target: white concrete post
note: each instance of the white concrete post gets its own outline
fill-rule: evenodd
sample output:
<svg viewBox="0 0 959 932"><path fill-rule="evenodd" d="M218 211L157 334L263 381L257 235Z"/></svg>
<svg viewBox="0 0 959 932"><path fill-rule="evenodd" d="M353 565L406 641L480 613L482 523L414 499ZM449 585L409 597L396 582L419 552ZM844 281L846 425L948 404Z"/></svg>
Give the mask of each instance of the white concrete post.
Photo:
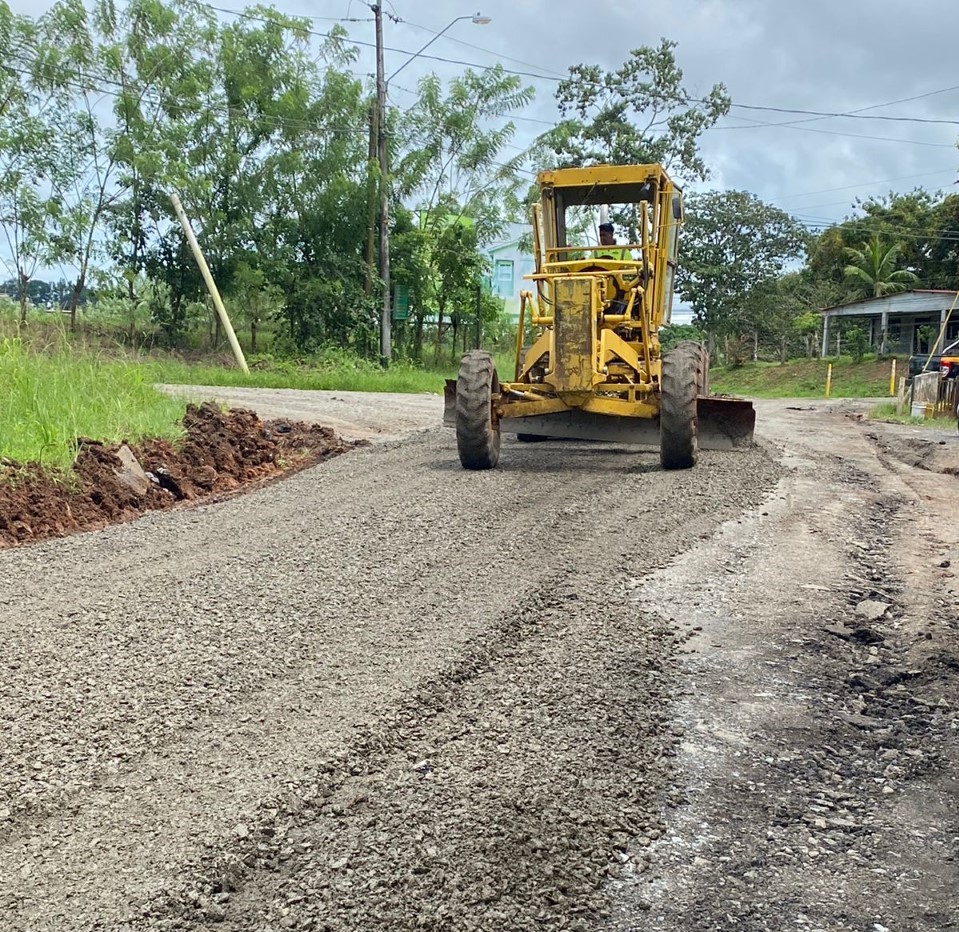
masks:
<svg viewBox="0 0 959 932"><path fill-rule="evenodd" d="M249 375L249 369L226 310L216 285L179 198L175 193L171 193L170 198L206 285L237 362L243 372Z"/></svg>

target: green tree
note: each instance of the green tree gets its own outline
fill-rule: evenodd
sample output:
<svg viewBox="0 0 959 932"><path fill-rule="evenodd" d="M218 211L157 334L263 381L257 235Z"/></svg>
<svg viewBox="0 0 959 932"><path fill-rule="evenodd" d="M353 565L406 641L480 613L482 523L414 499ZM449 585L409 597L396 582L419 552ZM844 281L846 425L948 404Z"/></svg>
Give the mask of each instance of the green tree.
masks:
<svg viewBox="0 0 959 932"><path fill-rule="evenodd" d="M806 232L789 214L744 191L713 191L688 197L683 235L681 241L677 288L693 308L697 324L713 336L738 337L755 330L769 296L788 263L803 255L807 240Z"/></svg>
<svg viewBox="0 0 959 932"><path fill-rule="evenodd" d="M931 245L921 276L925 285L932 288L959 290L959 195L948 195L937 204L933 214Z"/></svg>
<svg viewBox="0 0 959 932"><path fill-rule="evenodd" d="M683 86L683 71L677 64L675 52L678 43L663 38L657 47L643 46L633 50L624 64L617 69L607 71L597 65L581 64L570 67L570 76L559 84L556 95L563 122L544 136L542 142L563 167L602 163L625 164L662 163L679 178L704 179L708 176L707 166L699 153L700 135L729 111L731 100L723 85L717 83L703 97L695 96Z"/></svg>
<svg viewBox="0 0 959 932"><path fill-rule="evenodd" d="M852 326L845 329L843 335L850 354L856 363L861 362L869 346L869 341L864 329L860 326Z"/></svg>
<svg viewBox="0 0 959 932"><path fill-rule="evenodd" d="M845 252L849 261L844 270L846 278L855 285L861 296L874 297L903 292L918 281L918 276L912 271L896 268L900 250L899 244L886 247L876 235L863 249L847 248Z"/></svg>
<svg viewBox="0 0 959 932"><path fill-rule="evenodd" d="M254 241L259 267L266 269L272 282L279 285L286 299L280 316L285 337L301 352L330 342L368 356L375 355L378 320L376 301L365 289L367 266L365 260L367 188L367 94L362 84L349 71L357 52L344 41L342 32L336 32L321 50L326 66L312 72L308 85L309 93L299 107L299 118L282 120L282 136L264 165L265 209Z"/></svg>
<svg viewBox="0 0 959 932"><path fill-rule="evenodd" d="M275 285L269 283L263 270L254 268L242 261L237 264L231 287L232 306L238 321L245 321L250 329L250 350L254 355L259 351L258 338L262 325L267 321L276 318L282 311L284 304L282 291Z"/></svg>
<svg viewBox="0 0 959 932"><path fill-rule="evenodd" d="M102 82L113 88L113 122L104 132L103 164L112 166L113 190L104 209L106 224L106 249L126 280L131 307L139 304L136 288L148 266L165 280L173 294L171 302L150 302L161 315L168 338L176 340L180 308L195 295L185 296L178 290L190 279L186 271L172 262L192 262L187 252L164 241L174 226L168 193L181 190L181 181L190 174L185 160L190 148L191 132L212 96L212 53L217 33L215 14L209 9L178 0L166 5L160 0L134 0L119 8L113 0L99 0L94 9ZM166 306L176 309L167 317Z"/></svg>
<svg viewBox="0 0 959 932"><path fill-rule="evenodd" d="M409 353L415 358L422 357L425 321L434 313L437 318L436 355L440 352L442 334L449 328L454 352L464 320L475 319L476 292L486 269L481 247L501 233L506 223L520 214L524 181L520 176L526 153L510 156L504 154L516 131L512 121L492 129L487 122L495 116L506 116L530 102L534 92L498 66L480 74L471 70L445 84L433 74L419 82L417 102L395 123L399 138L392 181L394 199L416 203L416 237L407 229L403 243L403 260L421 265L417 270L394 262L400 276L416 283L419 299L413 306Z"/></svg>
<svg viewBox="0 0 959 932"><path fill-rule="evenodd" d="M890 192L887 196L857 201L853 206L861 213L823 231L811 244L807 269L815 278L845 286L850 298L868 294L860 277L848 278L845 270L850 263L848 249L867 254L873 239L877 238L886 245L898 247L896 267L916 274L915 284L926 287L952 289L959 287L959 196L928 192L919 188L907 193Z"/></svg>
<svg viewBox="0 0 959 932"><path fill-rule="evenodd" d="M46 47L45 70L51 83L62 88L65 101L65 119L58 128L62 144L57 151L73 167L73 171L61 170L68 182L61 187L61 203L56 225L51 236L51 259L75 270L68 294L71 330L76 330L78 305L85 290L92 263L97 255L105 213L119 192L115 184L118 164L115 150L111 150L99 116L104 93L99 84L103 46L87 11L80 0L59 0L38 22Z"/></svg>
<svg viewBox="0 0 959 932"><path fill-rule="evenodd" d="M6 244L1 261L16 281L21 323L26 323L30 281L39 266L56 261L55 232L63 213L64 193L75 177L76 163L65 127L69 124L69 97L60 72L56 67L57 51L33 21L13 15L5 7L0 10L0 33L7 42L4 77L0 85L4 94L0 111L0 225ZM17 88L6 83L8 69L16 75Z"/></svg>
<svg viewBox="0 0 959 932"><path fill-rule="evenodd" d="M704 342L707 335L697 326L689 324L670 324L660 329L659 334L660 341L664 350L668 350L685 341Z"/></svg>

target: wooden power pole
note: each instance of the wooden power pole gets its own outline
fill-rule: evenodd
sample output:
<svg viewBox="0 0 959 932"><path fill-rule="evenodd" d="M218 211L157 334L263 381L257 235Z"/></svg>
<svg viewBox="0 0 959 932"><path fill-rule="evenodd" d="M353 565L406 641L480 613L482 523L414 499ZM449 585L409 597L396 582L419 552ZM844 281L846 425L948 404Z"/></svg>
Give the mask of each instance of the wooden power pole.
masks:
<svg viewBox="0 0 959 932"><path fill-rule="evenodd" d="M380 181L379 252L379 271L383 289L380 328L380 349L381 365L388 368L391 358L391 302L389 236L389 185L388 140L386 120L386 86L381 5L377 4L371 7L375 17L376 49L377 141Z"/></svg>

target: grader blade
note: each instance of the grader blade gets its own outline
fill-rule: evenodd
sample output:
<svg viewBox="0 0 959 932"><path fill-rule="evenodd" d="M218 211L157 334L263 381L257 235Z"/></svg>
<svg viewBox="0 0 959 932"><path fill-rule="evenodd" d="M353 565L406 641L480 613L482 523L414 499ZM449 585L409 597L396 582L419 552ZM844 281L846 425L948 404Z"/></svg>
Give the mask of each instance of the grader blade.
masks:
<svg viewBox="0 0 959 932"><path fill-rule="evenodd" d="M746 400L727 398L701 396L697 399L698 445L700 449L725 451L732 450L749 445L753 439L756 416L752 403Z"/></svg>

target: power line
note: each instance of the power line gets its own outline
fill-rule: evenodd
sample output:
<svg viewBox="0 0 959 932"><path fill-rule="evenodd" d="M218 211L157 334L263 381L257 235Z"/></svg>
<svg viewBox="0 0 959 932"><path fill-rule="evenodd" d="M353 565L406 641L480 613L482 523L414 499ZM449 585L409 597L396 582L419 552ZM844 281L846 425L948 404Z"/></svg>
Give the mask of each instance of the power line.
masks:
<svg viewBox="0 0 959 932"><path fill-rule="evenodd" d="M877 141L895 142L901 144L917 145L927 147L946 148L955 149L955 145L951 143L938 143L893 137L884 137L831 130L815 129L790 123L768 123L751 119L747 117L736 116L735 119L746 120L756 125L747 127L739 126L721 126L713 127L714 130L780 127L804 132Z"/></svg>
<svg viewBox="0 0 959 932"><path fill-rule="evenodd" d="M868 187L873 185L884 184L902 180L906 180L944 174L955 174L959 169L955 168L943 169L939 171L908 175L837 187L798 194L780 196L779 200L798 198L839 191L847 190L860 187Z"/></svg>
<svg viewBox="0 0 959 932"><path fill-rule="evenodd" d="M814 116L816 120L844 117L859 119L871 119L896 122L909 122L925 124L959 125L959 120L944 120L871 114L865 115L868 111L910 102L958 90L959 84L907 97L846 111L823 111L762 105L731 103L731 107L739 109L785 113ZM547 74L510 71L503 69L510 73L544 80L557 81L567 80L569 76L527 61L509 57L490 49L447 35L446 40L492 55L497 58L517 63ZM435 35L436 31L407 20L400 20L409 25ZM466 64L472 67L489 67L475 63L453 62L459 64ZM794 121L789 123L767 124L768 126L794 125ZM703 99L690 98L691 102L706 103ZM592 82L597 86L604 86L596 82ZM733 128L752 128L748 127L728 127Z"/></svg>
<svg viewBox="0 0 959 932"><path fill-rule="evenodd" d="M861 228L868 232L888 235L893 237L925 242L940 242L959 243L959 231L947 230L935 230L927 232L908 230L891 229L875 225L876 218L865 217L863 218L851 218L852 221L858 221ZM789 214L795 221L812 232L821 233L850 221L834 221L810 217L805 217L801 214Z"/></svg>
<svg viewBox="0 0 959 932"><path fill-rule="evenodd" d="M290 19L308 20L315 22L357 23L374 22L374 17L352 17L348 16L342 17L316 16L305 14L292 14L273 9L280 15ZM270 22L270 18L235 10L222 8L209 3L198 3L197 5L209 9L243 18L254 19L265 22Z"/></svg>
<svg viewBox="0 0 959 932"><path fill-rule="evenodd" d="M526 61L503 55L501 53L468 42L451 35L446 35L445 38L458 44L472 49L492 55L498 59L508 61L555 75L558 80L565 80L568 76ZM422 26L407 20L401 20L406 24L418 29L434 34L438 34L428 27Z"/></svg>
<svg viewBox="0 0 959 932"><path fill-rule="evenodd" d="M775 124L752 120L746 117L737 117L756 124L750 127L713 127L717 129L754 128L781 126L807 132L879 141L885 141L929 147L954 148L951 144L846 133L828 130L819 130L787 123ZM210 10L241 18L269 23L275 21L269 17L221 7L205 3L198 4ZM557 76L509 69L499 65L503 73L556 83L564 79ZM419 58L486 70L487 66L477 63L434 55L420 54ZM943 93L958 88L945 88L908 98L874 105L861 110L873 109ZM780 112L812 113L815 111L803 111L746 104L732 104L742 109L769 110ZM337 38L331 33L306 29L307 34L326 39ZM375 48L375 43L350 38L345 40L354 45ZM390 47L383 47L389 51L409 56L416 54L407 50ZM552 125L546 121L536 121L516 115L511 118ZM687 98L689 102L706 103L703 99ZM836 116L853 115L855 110L845 114L835 113ZM319 17L290 17L304 19L322 19ZM476 47L493 55L498 54L489 50ZM344 17L342 21L349 21L350 17Z"/></svg>
<svg viewBox="0 0 959 932"><path fill-rule="evenodd" d="M172 116L177 111L184 113L189 112L190 107L158 99L152 89L133 84L125 84L102 75L92 75L76 71L75 76L76 80L63 80L61 85L72 90L100 94L120 100L126 99L126 94L136 94L140 100L161 108ZM368 128L353 126L346 127L336 126L329 126L301 119L281 117L274 115L260 114L256 119L271 124L275 128L286 126L294 128L319 130L335 135L368 135ZM25 77L33 77L28 70L8 64L3 69ZM117 89L110 89L100 86L95 81L111 85ZM230 113L228 109L214 111L221 115Z"/></svg>
<svg viewBox="0 0 959 932"><path fill-rule="evenodd" d="M773 124L749 120L757 127L714 127L714 129L754 128L781 125L801 131L866 139L874 141L887 141L931 147L954 148L951 144L899 139L808 128L787 123ZM408 56L413 56L427 60L486 70L489 66L474 62L434 55L417 53L384 45L384 50ZM511 69L497 65L504 74L557 83L566 79L558 76L558 73L549 74ZM879 108L947 92L955 88L945 88L912 97L878 104L863 108L859 112ZM202 3L208 9L254 20L271 21L261 16ZM785 112L810 113L814 111L796 111L785 108L769 108L748 104L732 104L743 109L774 109ZM375 43L349 38L351 44L375 49ZM703 98L677 98L677 102L708 103ZM307 30L308 34L327 39L333 38L332 34ZM475 47L492 55L499 55L491 50ZM603 86L597 82L591 82L596 86ZM851 115L857 111L848 111Z"/></svg>
<svg viewBox="0 0 959 932"><path fill-rule="evenodd" d="M543 120L510 113L492 114L500 118L538 124L553 127L557 125L556 121ZM418 98L418 92L409 88L393 83L389 85L389 90L398 90Z"/></svg>
<svg viewBox="0 0 959 932"><path fill-rule="evenodd" d="M865 119L895 122L905 122L926 124L959 125L959 120L951 120L871 114L865 115L866 111L909 102L953 91L959 90L959 85L956 85L922 94L848 111L838 112L733 103L732 107L741 109L814 116L817 120L832 118ZM764 125L777 126L793 126L800 122L813 122L811 121L791 121ZM748 128L746 127L730 127L734 128Z"/></svg>

